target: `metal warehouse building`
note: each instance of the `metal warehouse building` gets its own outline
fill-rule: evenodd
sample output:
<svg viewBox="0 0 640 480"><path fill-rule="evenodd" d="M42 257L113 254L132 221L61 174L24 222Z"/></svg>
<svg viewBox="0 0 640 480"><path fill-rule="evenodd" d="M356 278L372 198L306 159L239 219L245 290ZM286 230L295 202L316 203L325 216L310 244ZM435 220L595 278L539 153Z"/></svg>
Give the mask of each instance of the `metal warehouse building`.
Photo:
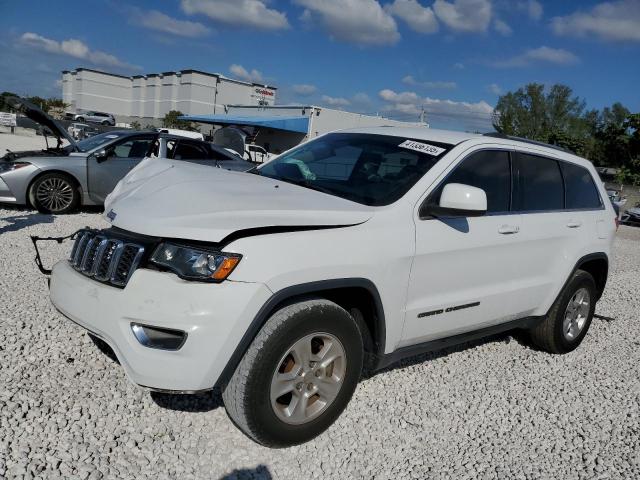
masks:
<svg viewBox="0 0 640 480"><path fill-rule="evenodd" d="M277 88L271 86L234 80L215 73L209 73L196 70L185 70L143 75L125 76L83 68L62 72L62 81L63 101L71 105L71 109L82 111L99 111L113 114L119 123L143 119L151 122L163 118L166 113L175 109L186 115L198 115L224 112L224 105L231 104L256 105L272 106L275 102Z"/></svg>

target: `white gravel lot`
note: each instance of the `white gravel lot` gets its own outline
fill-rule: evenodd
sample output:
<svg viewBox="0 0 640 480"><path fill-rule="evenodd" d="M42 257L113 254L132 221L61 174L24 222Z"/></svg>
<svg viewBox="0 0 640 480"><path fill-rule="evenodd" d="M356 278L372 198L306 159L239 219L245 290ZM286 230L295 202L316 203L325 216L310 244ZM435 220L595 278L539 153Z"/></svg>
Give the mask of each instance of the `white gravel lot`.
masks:
<svg viewBox="0 0 640 480"><path fill-rule="evenodd" d="M208 478L298 479L303 478L520 478L525 479L640 478L640 230L622 226L616 239L616 263L596 313L609 319L595 319L583 345L570 355L556 356L534 350L521 340L505 335L415 359L361 382L346 411L328 431L309 444L282 450L270 450L252 443L231 424L217 395L181 396L151 394L129 383L122 369L97 349L84 331L56 312L49 302L46 281L35 268L29 234L62 235L86 225L104 226L98 214L89 210L73 216L52 217L17 209L0 209L0 478ZM65 256L68 246L45 248L47 261Z"/></svg>

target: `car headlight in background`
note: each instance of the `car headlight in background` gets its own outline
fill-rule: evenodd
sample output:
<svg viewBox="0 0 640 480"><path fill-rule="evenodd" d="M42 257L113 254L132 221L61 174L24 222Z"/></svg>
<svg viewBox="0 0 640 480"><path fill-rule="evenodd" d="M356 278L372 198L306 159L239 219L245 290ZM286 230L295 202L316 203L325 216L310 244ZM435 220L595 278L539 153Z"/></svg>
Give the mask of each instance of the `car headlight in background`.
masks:
<svg viewBox="0 0 640 480"><path fill-rule="evenodd" d="M163 242L156 249L151 257L150 261L159 266L165 267L185 279L218 282L225 280L231 273L240 261L241 255L208 250Z"/></svg>
<svg viewBox="0 0 640 480"><path fill-rule="evenodd" d="M27 162L0 162L0 172L6 172L16 170L31 165L31 163Z"/></svg>

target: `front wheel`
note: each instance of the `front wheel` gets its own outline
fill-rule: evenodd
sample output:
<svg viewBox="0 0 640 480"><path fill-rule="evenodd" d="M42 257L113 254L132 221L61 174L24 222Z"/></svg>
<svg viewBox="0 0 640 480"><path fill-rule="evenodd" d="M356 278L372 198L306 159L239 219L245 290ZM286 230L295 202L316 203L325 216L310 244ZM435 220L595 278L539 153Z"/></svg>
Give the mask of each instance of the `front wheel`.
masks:
<svg viewBox="0 0 640 480"><path fill-rule="evenodd" d="M275 312L260 331L248 349L229 382L223 389L223 400L230 418L245 434L262 445L273 447L285 447L305 442L320 434L336 420L348 403L356 387L362 370L363 348L361 332L351 315L335 303L322 299L310 299L286 306Z"/></svg>
<svg viewBox="0 0 640 480"><path fill-rule="evenodd" d="M29 197L32 204L40 213L62 214L69 213L78 207L80 200L80 194L74 181L67 175L55 172L45 174L38 178L31 186L29 192Z"/></svg>
<svg viewBox="0 0 640 480"><path fill-rule="evenodd" d="M105 121L102 122L102 125L105 126L109 126L110 124L110 122L105 120Z"/></svg>

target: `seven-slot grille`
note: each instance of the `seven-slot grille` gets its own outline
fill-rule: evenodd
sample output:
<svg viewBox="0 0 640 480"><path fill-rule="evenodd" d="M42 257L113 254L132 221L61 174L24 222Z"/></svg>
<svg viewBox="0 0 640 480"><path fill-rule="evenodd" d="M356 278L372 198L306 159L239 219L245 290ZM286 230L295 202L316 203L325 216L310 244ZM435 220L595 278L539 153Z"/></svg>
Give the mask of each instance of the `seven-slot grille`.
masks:
<svg viewBox="0 0 640 480"><path fill-rule="evenodd" d="M144 246L105 236L104 232L91 230L81 230L77 235L69 259L70 263L74 269L98 281L111 284L118 287L124 287L141 260L144 253Z"/></svg>

